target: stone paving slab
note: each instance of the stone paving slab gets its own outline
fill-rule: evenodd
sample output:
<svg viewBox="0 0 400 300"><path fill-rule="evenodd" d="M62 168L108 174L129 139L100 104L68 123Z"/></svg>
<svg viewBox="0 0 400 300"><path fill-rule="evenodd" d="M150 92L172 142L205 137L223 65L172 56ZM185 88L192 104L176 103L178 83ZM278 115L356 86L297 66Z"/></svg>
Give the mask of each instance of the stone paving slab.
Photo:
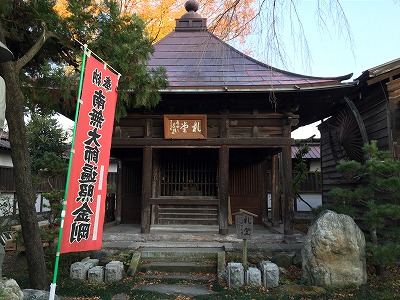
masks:
<svg viewBox="0 0 400 300"><path fill-rule="evenodd" d="M208 287L202 285L198 285L166 284L155 284L151 285L140 285L136 287L142 290L156 292L163 294L174 295L196 296L201 295L209 295L214 293L208 289Z"/></svg>
<svg viewBox="0 0 400 300"><path fill-rule="evenodd" d="M173 228L163 233L158 233L140 234L140 224L120 224L115 226L105 228L103 232L103 249L108 250L136 250L142 247L160 247L183 248L212 248L221 247L228 251L241 250L243 239L236 239L235 226L229 226L229 235L221 235L217 233L186 232L182 233L173 232ZM268 228L258 225L254 227L252 238L248 240L248 247L249 251L268 250L277 251L281 250L292 251L300 250L304 235L297 232L291 236L286 236L278 231L282 228Z"/></svg>

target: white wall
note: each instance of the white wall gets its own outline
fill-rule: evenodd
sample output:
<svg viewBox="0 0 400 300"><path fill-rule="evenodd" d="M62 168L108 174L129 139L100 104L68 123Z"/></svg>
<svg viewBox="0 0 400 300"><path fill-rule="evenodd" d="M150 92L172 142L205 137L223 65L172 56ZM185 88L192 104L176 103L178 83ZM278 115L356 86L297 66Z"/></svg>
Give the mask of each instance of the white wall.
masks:
<svg viewBox="0 0 400 300"><path fill-rule="evenodd" d="M109 173L117 173L118 167L118 163L116 162L110 162L108 170Z"/></svg>
<svg viewBox="0 0 400 300"><path fill-rule="evenodd" d="M0 166L7 167L13 167L11 156L11 155L10 151L0 151Z"/></svg>
<svg viewBox="0 0 400 300"><path fill-rule="evenodd" d="M310 167L309 171L312 172L321 171L321 164L320 160L310 160Z"/></svg>
<svg viewBox="0 0 400 300"><path fill-rule="evenodd" d="M318 206L322 205L322 194L308 193L301 193L300 196L308 203L314 208L318 207ZM311 210L304 202L299 199L297 201L297 211L309 211Z"/></svg>
<svg viewBox="0 0 400 300"><path fill-rule="evenodd" d="M314 193L302 193L299 195L313 207L311 208L315 208L321 205L322 205L322 194ZM297 211L309 211L311 210L304 202L299 199L297 201ZM270 210L271 206L271 196L272 195L268 194L268 207Z"/></svg>

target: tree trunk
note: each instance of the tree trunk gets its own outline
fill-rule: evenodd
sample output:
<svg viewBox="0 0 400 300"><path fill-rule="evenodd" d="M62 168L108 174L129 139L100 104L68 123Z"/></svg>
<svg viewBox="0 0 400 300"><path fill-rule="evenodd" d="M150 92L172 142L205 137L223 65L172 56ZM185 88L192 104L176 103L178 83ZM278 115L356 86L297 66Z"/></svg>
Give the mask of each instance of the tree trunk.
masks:
<svg viewBox="0 0 400 300"><path fill-rule="evenodd" d="M9 138L11 146L11 153L14 170L14 177L16 188L16 196L18 203L20 221L27 260L30 287L35 289L48 290L48 285L44 253L40 236L37 215L35 205L35 192L32 185L30 156L28 150L26 129L24 119L24 97L20 87L19 74L15 67L14 62L0 63L0 73L3 77L6 83L6 115L9 131Z"/></svg>

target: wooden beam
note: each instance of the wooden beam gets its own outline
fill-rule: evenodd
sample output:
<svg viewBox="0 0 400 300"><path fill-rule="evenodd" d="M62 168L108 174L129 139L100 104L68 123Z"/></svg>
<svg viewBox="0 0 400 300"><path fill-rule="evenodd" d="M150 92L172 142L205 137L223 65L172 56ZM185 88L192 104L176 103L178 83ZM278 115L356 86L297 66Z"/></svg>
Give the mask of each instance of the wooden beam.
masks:
<svg viewBox="0 0 400 300"><path fill-rule="evenodd" d="M384 80L388 80L391 81L393 77L399 74L400 74L400 69L397 68L397 69L391 71L372 78L372 79L367 80L367 84L368 86L373 84Z"/></svg>
<svg viewBox="0 0 400 300"><path fill-rule="evenodd" d="M290 146L294 144L294 139L287 137L270 137L266 138L243 138L239 139L229 138L210 138L206 140L167 140L160 138L113 138L112 143L112 148L131 148L148 146L161 147L217 147L224 145L231 147L240 147L242 146L254 148L281 148L285 146Z"/></svg>
<svg viewBox="0 0 400 300"><path fill-rule="evenodd" d="M224 235L228 235L228 205L229 171L229 148L226 146L222 146L219 150L219 194L220 204L218 212L219 226L219 233Z"/></svg>
<svg viewBox="0 0 400 300"><path fill-rule="evenodd" d="M142 202L141 225L141 233L150 233L150 217L151 207L150 203L152 194L152 163L153 165L152 156L152 149L149 145L143 148L143 161L142 184Z"/></svg>
<svg viewBox="0 0 400 300"><path fill-rule="evenodd" d="M273 227L279 227L280 219L280 211L279 190L279 171L278 154L276 154L272 156L271 167L271 222Z"/></svg>
<svg viewBox="0 0 400 300"><path fill-rule="evenodd" d="M153 134L153 120L149 118L146 119L145 128L145 137L148 138L152 138Z"/></svg>

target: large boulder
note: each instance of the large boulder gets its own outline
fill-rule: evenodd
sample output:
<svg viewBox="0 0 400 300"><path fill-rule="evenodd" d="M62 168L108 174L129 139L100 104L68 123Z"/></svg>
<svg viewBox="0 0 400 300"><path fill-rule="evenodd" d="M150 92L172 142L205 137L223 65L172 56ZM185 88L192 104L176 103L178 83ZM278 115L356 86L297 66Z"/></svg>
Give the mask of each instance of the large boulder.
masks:
<svg viewBox="0 0 400 300"><path fill-rule="evenodd" d="M30 289L24 289L23 292L23 300L48 300L50 295L49 291ZM56 295L54 295L54 299L56 300L60 300L60 298Z"/></svg>
<svg viewBox="0 0 400 300"><path fill-rule="evenodd" d="M23 293L20 288L16 281L13 279L3 279L5 280L0 279L0 299L15 300L22 300L23 298Z"/></svg>
<svg viewBox="0 0 400 300"><path fill-rule="evenodd" d="M359 286L367 282L365 248L365 238L363 233L351 217L342 214L338 214L332 211L326 210L319 215L316 220L310 227L303 243L302 254L302 268L303 276L308 280L311 285L322 286L347 286L351 285Z"/></svg>

